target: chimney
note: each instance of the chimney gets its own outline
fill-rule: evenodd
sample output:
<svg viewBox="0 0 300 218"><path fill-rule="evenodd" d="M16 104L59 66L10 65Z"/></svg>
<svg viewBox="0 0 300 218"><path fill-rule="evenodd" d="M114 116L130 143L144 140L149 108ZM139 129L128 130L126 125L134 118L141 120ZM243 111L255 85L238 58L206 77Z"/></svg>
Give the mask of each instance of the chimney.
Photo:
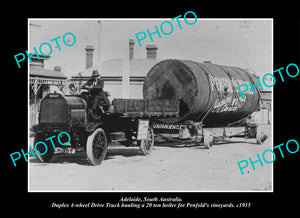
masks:
<svg viewBox="0 0 300 218"><path fill-rule="evenodd" d="M155 45L148 45L146 46L147 54L147 59L156 59L157 57L157 51L158 47Z"/></svg>
<svg viewBox="0 0 300 218"><path fill-rule="evenodd" d="M53 70L59 72L61 72L61 67L59 66L55 66Z"/></svg>
<svg viewBox="0 0 300 218"><path fill-rule="evenodd" d="M37 55L32 53L30 53L31 58L30 56L30 58L32 62L31 64L30 62L30 66L36 66L34 67L44 68L44 60L47 60L51 57L49 56L38 55L40 56L38 58Z"/></svg>
<svg viewBox="0 0 300 218"><path fill-rule="evenodd" d="M133 39L129 39L129 60L132 60L134 57L134 45L135 43Z"/></svg>
<svg viewBox="0 0 300 218"><path fill-rule="evenodd" d="M86 69L93 67L93 55L94 47L92 46L86 46L85 51L86 49Z"/></svg>

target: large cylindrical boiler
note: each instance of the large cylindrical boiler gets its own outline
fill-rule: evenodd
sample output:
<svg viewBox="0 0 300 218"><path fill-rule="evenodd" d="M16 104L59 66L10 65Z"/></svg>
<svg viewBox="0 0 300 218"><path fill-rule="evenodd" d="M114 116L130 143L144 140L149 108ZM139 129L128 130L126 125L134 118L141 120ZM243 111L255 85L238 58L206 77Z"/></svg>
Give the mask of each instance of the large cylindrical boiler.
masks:
<svg viewBox="0 0 300 218"><path fill-rule="evenodd" d="M240 84L245 84L249 85L249 81L253 84L257 84L256 78L244 70L234 67L222 66L210 63L200 63L188 60L183 60L169 59L160 62L153 66L146 76L143 89L144 99L164 99L179 100L180 104L180 109L178 122L187 120L202 121L207 126L223 126L245 118L259 107L260 93L258 87L254 87L255 93L251 92L245 92L243 100L237 88Z"/></svg>

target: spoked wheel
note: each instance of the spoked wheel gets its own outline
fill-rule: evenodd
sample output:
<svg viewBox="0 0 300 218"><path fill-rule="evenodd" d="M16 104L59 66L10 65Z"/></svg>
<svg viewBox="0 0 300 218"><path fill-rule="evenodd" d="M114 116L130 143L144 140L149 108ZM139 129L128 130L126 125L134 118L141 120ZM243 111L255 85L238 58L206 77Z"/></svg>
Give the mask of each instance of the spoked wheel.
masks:
<svg viewBox="0 0 300 218"><path fill-rule="evenodd" d="M138 143L141 151L143 155L150 155L151 151L153 150L154 144L154 134L153 129L152 127L148 127L147 139L139 140Z"/></svg>
<svg viewBox="0 0 300 218"><path fill-rule="evenodd" d="M54 153L54 149L52 145L49 145L50 142L44 140L49 137L47 137L42 134L37 133L35 137L34 142L33 148L34 154L38 160L42 163L46 163L50 161ZM46 142L48 142L48 145L47 144ZM39 142L41 143L38 143Z"/></svg>
<svg viewBox="0 0 300 218"><path fill-rule="evenodd" d="M206 149L210 149L212 147L213 143L213 136L212 132L208 131L204 133L204 146Z"/></svg>
<svg viewBox="0 0 300 218"><path fill-rule="evenodd" d="M262 129L261 127L257 127L256 136L256 140L258 145L263 144L263 143L268 137Z"/></svg>
<svg viewBox="0 0 300 218"><path fill-rule="evenodd" d="M98 128L88 137L87 142L86 151L88 159L89 162L93 165L100 165L102 161L105 157L107 152L107 138L105 132L102 128Z"/></svg>

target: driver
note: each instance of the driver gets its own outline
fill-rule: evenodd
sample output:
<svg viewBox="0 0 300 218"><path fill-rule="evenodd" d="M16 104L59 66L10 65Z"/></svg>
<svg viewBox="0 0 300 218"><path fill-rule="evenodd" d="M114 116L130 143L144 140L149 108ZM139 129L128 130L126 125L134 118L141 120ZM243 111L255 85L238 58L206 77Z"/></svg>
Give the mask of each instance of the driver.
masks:
<svg viewBox="0 0 300 218"><path fill-rule="evenodd" d="M99 77L101 76L98 71L99 70L93 70L91 77L82 87L82 89L86 89L90 90L95 87L95 91L94 89L92 94L91 92L93 98L92 101L92 108L94 112L95 112L99 103L101 99L103 99L108 109L110 107L110 103L104 91L103 92L104 85L104 81Z"/></svg>

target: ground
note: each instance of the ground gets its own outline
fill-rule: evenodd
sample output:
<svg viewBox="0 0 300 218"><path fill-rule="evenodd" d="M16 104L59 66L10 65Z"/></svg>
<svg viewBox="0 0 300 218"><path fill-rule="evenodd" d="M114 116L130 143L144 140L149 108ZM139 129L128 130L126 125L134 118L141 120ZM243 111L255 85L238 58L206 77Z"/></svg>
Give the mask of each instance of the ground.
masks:
<svg viewBox="0 0 300 218"><path fill-rule="evenodd" d="M158 144L149 156L143 156L137 147L130 147L114 146L109 148L106 159L98 166L92 166L88 164L84 151L74 154L55 154L50 163L40 163L35 159L31 158L29 165L29 191L136 191L236 191L272 191L272 187L273 165L263 162L263 168L259 162L255 163L256 170L254 170L249 162L248 168L244 169L244 175L242 175L237 164L240 160L249 160L250 156L253 161L257 160L257 153L261 156L264 151L272 148L271 126L267 125L262 127L269 136L263 145L257 145L255 139L249 139L246 144L241 138L234 142L214 145L211 149L206 149L202 146L175 144ZM266 155L266 160L272 160L271 156L268 157L269 151Z"/></svg>

